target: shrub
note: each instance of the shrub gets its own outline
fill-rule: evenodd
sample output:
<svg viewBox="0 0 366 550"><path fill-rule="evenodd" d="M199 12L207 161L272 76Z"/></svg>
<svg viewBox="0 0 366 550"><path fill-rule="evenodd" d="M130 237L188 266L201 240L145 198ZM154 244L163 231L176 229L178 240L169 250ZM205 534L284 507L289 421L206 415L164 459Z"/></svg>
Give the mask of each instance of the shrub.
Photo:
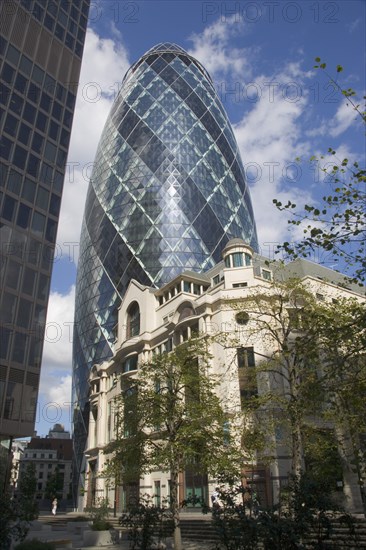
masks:
<svg viewBox="0 0 366 550"><path fill-rule="evenodd" d="M106 520L104 519L95 519L97 520L93 520L91 527L93 531L101 531L108 530L112 528L112 524Z"/></svg>
<svg viewBox="0 0 366 550"><path fill-rule="evenodd" d="M232 485L228 488L220 488L219 493L219 505L211 509L213 525L220 542L220 547L229 550L252 550L260 548L266 550L280 549L285 550L293 550L304 547L304 541L311 540L314 548L326 548L328 538L333 532L335 519L343 524L348 530L348 539L356 542L354 523L353 518L348 514L344 513L332 498L332 487L325 481L314 480L304 472L301 476L291 476L288 486L281 491L280 500L278 504L267 510L260 509L254 498L254 491L245 487Z"/></svg>
<svg viewBox="0 0 366 550"><path fill-rule="evenodd" d="M226 489L218 488L218 503L212 509L212 520L214 528L217 534L221 545L228 550L239 550L243 548L247 550L255 550L258 546L258 537L257 522L253 512L253 500L246 488L240 485L233 485Z"/></svg>
<svg viewBox="0 0 366 550"><path fill-rule="evenodd" d="M86 508L86 512L89 514L90 518L89 518L92 522L92 530L99 531L109 530L113 526L108 522L107 518L109 514L109 500L105 498L101 498L97 500L96 506Z"/></svg>
<svg viewBox="0 0 366 550"><path fill-rule="evenodd" d="M0 549L2 550L10 548L12 541L23 540L27 534L29 527L29 521L23 519L22 510L16 501L11 499L9 493L5 492L0 495Z"/></svg>
<svg viewBox="0 0 366 550"><path fill-rule="evenodd" d="M122 515L119 519L119 524L129 529L129 538L131 542L131 548L134 549L146 550L150 549L155 537L160 541L168 536L172 535L174 528L174 524L171 510L165 506L156 506L152 504L152 497L149 495L140 496L140 501L127 513Z"/></svg>

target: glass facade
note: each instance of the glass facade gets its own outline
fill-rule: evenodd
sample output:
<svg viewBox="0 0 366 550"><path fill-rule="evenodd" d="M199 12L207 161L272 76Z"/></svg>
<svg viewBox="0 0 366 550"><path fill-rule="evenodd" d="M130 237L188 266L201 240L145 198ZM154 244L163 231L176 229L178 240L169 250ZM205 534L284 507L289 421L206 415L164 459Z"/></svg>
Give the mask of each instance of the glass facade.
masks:
<svg viewBox="0 0 366 550"><path fill-rule="evenodd" d="M237 144L229 121L208 74L200 63L175 44L165 43L152 48L128 70L105 125L98 148L87 197L82 229L76 293L73 364L73 401L75 405L74 428L81 451L85 442L88 413L88 377L91 366L111 356L118 307L132 277L145 285L158 287L187 269L195 271L207 270L221 259L221 252L230 238L239 237L258 250L256 231L251 201Z"/></svg>
<svg viewBox="0 0 366 550"><path fill-rule="evenodd" d="M0 301L0 434L16 437L33 435L43 341L52 265L65 169L90 0L67 1L37 0L7 0L0 3L0 132L1 138L0 161L0 268L1 276Z"/></svg>

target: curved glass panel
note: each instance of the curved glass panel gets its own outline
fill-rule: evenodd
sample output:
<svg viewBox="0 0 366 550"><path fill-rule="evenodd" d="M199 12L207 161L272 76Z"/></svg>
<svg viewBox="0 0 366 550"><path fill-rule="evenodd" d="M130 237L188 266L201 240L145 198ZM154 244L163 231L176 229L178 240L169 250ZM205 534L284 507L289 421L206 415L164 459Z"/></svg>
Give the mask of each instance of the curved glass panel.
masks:
<svg viewBox="0 0 366 550"><path fill-rule="evenodd" d="M207 270L221 259L221 251L230 239L238 236L257 251L257 237L251 201L237 144L231 126L209 76L200 63L175 44L165 43L151 49L129 69L107 120L100 140L87 196L81 237L76 296L73 368L73 399L77 404L75 422L79 424L78 434L87 432L84 413L88 396L87 377L92 365L111 356L118 307L132 277L142 284L158 287L187 269L197 271Z"/></svg>

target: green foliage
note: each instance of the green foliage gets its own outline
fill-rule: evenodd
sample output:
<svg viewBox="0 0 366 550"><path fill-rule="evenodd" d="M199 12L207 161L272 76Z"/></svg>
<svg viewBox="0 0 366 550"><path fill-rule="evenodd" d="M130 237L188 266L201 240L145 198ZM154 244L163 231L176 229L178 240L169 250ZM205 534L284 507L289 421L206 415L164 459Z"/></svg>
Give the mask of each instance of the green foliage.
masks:
<svg viewBox="0 0 366 550"><path fill-rule="evenodd" d="M220 548L224 547L228 550L255 549L263 548L267 550L279 549L284 550L295 550L305 547L304 544L311 541L311 548L326 548L326 540L332 532L335 517L348 527L348 537L350 542L355 540L354 522L351 516L342 512L332 499L330 486L326 482L313 479L303 473L299 476L294 476L287 487L281 491L279 504L267 510L258 510L258 514L253 514L253 498L247 498L248 488L241 486L234 486L219 489L219 497L220 507L213 510L213 525L219 538Z"/></svg>
<svg viewBox="0 0 366 550"><path fill-rule="evenodd" d="M337 442L333 430L320 429L312 426L303 426L304 446L304 453L306 470L315 482L324 483L334 491L337 487L337 482L342 481L343 477L342 465Z"/></svg>
<svg viewBox="0 0 366 550"><path fill-rule="evenodd" d="M154 539L157 539L159 543L167 537L172 535L174 528L174 522L171 509L168 506L168 502L163 502L163 506L156 506L153 504L152 497L148 495L143 495L137 504L130 509L128 513L122 515L119 519L119 524L124 527L128 527L128 534L132 549L137 548L143 550L147 550L151 548Z"/></svg>
<svg viewBox="0 0 366 550"><path fill-rule="evenodd" d="M0 498L0 550L7 550L10 546L11 541L21 540L24 539L29 529L30 522L38 517L38 507L35 499L36 487L35 464L29 464L25 472L22 473L19 480L19 495L17 499L12 499L7 492L1 493Z"/></svg>
<svg viewBox="0 0 366 550"><path fill-rule="evenodd" d="M32 521L38 517L38 505L35 499L37 485L36 470L34 463L29 463L27 467L26 471L21 473L19 481L18 502L20 512L20 516L23 520Z"/></svg>
<svg viewBox="0 0 366 550"><path fill-rule="evenodd" d="M292 519L296 526L296 530L301 537L309 536L316 541L315 548L322 548L322 542L330 536L333 528L333 521L336 518L348 526L349 534L349 542L354 535L354 523L351 516L343 511L333 497L332 490L333 488L324 480L315 479L303 472L300 476L293 476L287 488L282 492L280 501L279 510L280 514L284 517Z"/></svg>
<svg viewBox="0 0 366 550"><path fill-rule="evenodd" d="M254 450L261 460L268 458L268 441L276 426L281 428L282 432L287 435L287 442L292 453L292 472L297 473L301 472L303 461L303 453L301 429L305 422L306 417L320 410L322 389L315 367L318 357L318 351L307 313L315 307L315 301L313 297L298 280L294 279L284 282L276 281L270 290L254 289L239 302L229 303L231 307L244 310L249 314L251 320L247 327L246 336L249 344L254 338L261 341L266 351L256 355L255 367L246 368L245 386L253 379L257 379L259 387L258 395L246 399L241 405L246 418L252 414L253 422L245 422L248 427L243 435L243 447L253 456Z"/></svg>
<svg viewBox="0 0 366 550"><path fill-rule="evenodd" d="M44 542L37 539L33 539L31 540L23 541L22 543L18 544L15 548L15 550L55 550L55 545L50 542Z"/></svg>
<svg viewBox="0 0 366 550"><path fill-rule="evenodd" d="M238 486L232 485L227 488L222 487L218 489L218 499L219 505L213 508L212 513L212 523L222 546L228 550L239 550L243 548L250 550L258 549L259 539L259 535L256 518L252 515L252 502L251 498L247 498L249 495L248 489L240 485Z"/></svg>
<svg viewBox="0 0 366 550"><path fill-rule="evenodd" d="M141 364L136 377L122 377L122 395L117 416L117 439L105 448L105 452L109 454L105 476L125 482L133 481L143 474L157 469L170 472L170 497L175 526L175 547L179 550L180 546L178 487L179 483L179 473L188 468L196 473L208 473L213 476L223 473L229 476L239 476L241 453L230 433L229 417L225 412L215 390L219 381L210 371L210 358L207 341L203 338L192 338L174 349L171 353L153 356L151 361Z"/></svg>
<svg viewBox="0 0 366 550"><path fill-rule="evenodd" d="M334 303L321 303L311 319L313 333L322 352L323 375L321 380L326 398L323 413L324 420L333 422L336 430L338 449L341 453L344 470L357 473L360 486L364 484L366 459L364 447L359 436L366 431L365 405L366 385L366 305L354 299L340 299Z"/></svg>
<svg viewBox="0 0 366 550"><path fill-rule="evenodd" d="M344 263L347 273L353 282L364 283L366 279L366 251L365 247L366 235L366 172L365 167L361 167L358 162L350 163L348 158L336 160L336 152L333 148L329 148L327 153L335 157L330 167L328 163L320 168L332 186L331 192L323 197L319 205L305 205L299 209L296 204L289 201L284 205L276 199L272 200L279 210L291 213L290 225L303 227L303 238L295 243L285 242L277 250L284 250L290 258L308 257L315 251L320 249L332 255L336 262L339 258ZM336 80L326 73L333 85L337 88L364 123L366 122L366 111L361 109L359 104L352 99L356 94L353 89L342 89ZM311 156L310 161L317 168L324 161L324 156ZM326 64L321 62L320 58L316 58L317 64L315 68L325 70ZM343 67L337 65L337 74L343 71Z"/></svg>
<svg viewBox="0 0 366 550"><path fill-rule="evenodd" d="M92 530L99 531L109 530L113 526L107 519L110 511L109 508L109 502L107 498L99 498L94 506L89 507L85 509L85 510L89 517L92 522Z"/></svg>
<svg viewBox="0 0 366 550"><path fill-rule="evenodd" d="M236 450L227 429L228 419L215 392L218 380L209 373L209 356L205 339L189 340L170 353L153 357L152 361L141 365L136 379L127 378L120 405L119 426L118 430L121 436L106 448L105 452L112 453L109 463L109 472L122 469L125 480L130 473L125 465L132 468L133 461L136 467L132 474L152 471L156 467L165 470L175 469L179 473L188 466L200 472L209 472L213 475L227 470L232 472L234 460L230 459L230 454ZM130 414L131 409L129 400L133 397L133 415Z"/></svg>
<svg viewBox="0 0 366 550"><path fill-rule="evenodd" d="M63 478L58 467L56 467L55 471L50 477L47 481L45 491L45 498L52 500L56 497L59 501L62 497L63 489Z"/></svg>
<svg viewBox="0 0 366 550"><path fill-rule="evenodd" d="M8 550L12 541L20 540L24 539L29 529L29 522L24 520L23 520L21 511L17 502L11 499L9 494L3 491L0 495L0 550Z"/></svg>
<svg viewBox="0 0 366 550"><path fill-rule="evenodd" d="M260 389L257 396L248 398L242 404L245 428L242 435L242 443L247 455L263 462L271 461L269 442L275 429L280 429L283 438L292 451L292 472L299 474L304 466L304 458L314 479L326 480L335 491L337 481L342 481L342 467L357 474L362 485L366 462L359 435L366 431L364 400L366 392L366 332L365 328L366 310L365 304L355 299L340 299L329 301L319 301L296 279L274 283L270 292L254 289L238 302L230 303L231 307L246 311L250 318L246 333L249 343L255 338L261 341L267 351L256 356L256 366L249 369L252 378L257 378ZM318 428L330 425L335 428L331 438L329 432ZM317 419L314 426L314 415Z"/></svg>
<svg viewBox="0 0 366 550"><path fill-rule="evenodd" d="M102 520L94 520L91 526L92 530L97 531L105 531L110 529L113 527L111 523L104 519Z"/></svg>

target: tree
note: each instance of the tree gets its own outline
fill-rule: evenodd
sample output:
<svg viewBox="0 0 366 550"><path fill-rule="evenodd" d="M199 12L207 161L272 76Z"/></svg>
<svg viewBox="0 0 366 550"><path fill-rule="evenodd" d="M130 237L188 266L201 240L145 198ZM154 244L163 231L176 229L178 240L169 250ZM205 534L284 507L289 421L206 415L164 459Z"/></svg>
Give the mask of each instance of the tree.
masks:
<svg viewBox="0 0 366 550"><path fill-rule="evenodd" d="M12 541L20 540L24 539L29 529L29 521L23 521L22 514L18 504L16 500L12 499L8 491L0 493L0 550L9 550L11 547Z"/></svg>
<svg viewBox="0 0 366 550"><path fill-rule="evenodd" d="M37 483L36 472L36 468L34 462L27 465L26 470L20 475L18 491L18 501L22 519L29 521L38 518L38 506L35 499Z"/></svg>
<svg viewBox="0 0 366 550"><path fill-rule="evenodd" d="M322 351L323 377L322 383L327 396L327 407L324 412L324 417L334 421L338 445L342 458L345 483L345 491L352 500L359 498L359 489L354 483L355 473L363 492L362 480L365 476L365 450L360 439L360 434L365 432L364 400L365 390L365 344L366 322L365 306L356 301L340 300L335 303L322 305L313 316L313 331L316 336L319 347ZM323 197L320 204L305 205L300 212L295 204L289 201L284 205L276 199L273 201L279 210L290 212L294 217L287 223L297 226L303 226L303 238L295 243L285 242L279 249L285 251L291 259L301 256L306 257L317 248L331 254L335 261L340 260L344 265L348 278L362 286L366 279L366 168L355 161L352 165L348 159L337 159L337 151L332 146L327 151L335 161L321 168L332 186L331 192ZM324 71L332 84L344 97L350 107L356 112L356 120L366 124L366 111L362 109L356 98L356 92L352 88L344 89L326 72L326 64L316 57L316 68ZM317 164L324 161L324 155L319 158L312 156L310 161ZM338 75L344 70L339 64L336 70Z"/></svg>
<svg viewBox="0 0 366 550"><path fill-rule="evenodd" d="M316 309L309 314L309 324L319 349L319 355L322 371L322 383L326 400L326 405L322 412L323 418L334 423L339 450L342 458L345 484L345 492L354 503L360 498L360 486L363 493L363 482L366 462L365 449L362 445L361 434L366 433L365 403L366 383L366 304L356 299L340 299L335 301L318 304Z"/></svg>
<svg viewBox="0 0 366 550"><path fill-rule="evenodd" d="M366 432L366 422L364 414L364 398L366 387L366 356L365 303L360 300L341 298L319 302L300 280L293 280L272 283L270 288L262 287L254 289L239 301L229 304L234 308L244 311L249 319L246 332L247 343L261 342L262 353L257 353L256 367L251 369L251 376L257 379L258 395L252 395L243 402L244 412L253 411L255 416L260 415L260 427L269 438L275 427L280 428L287 437L292 452L291 473L299 479L306 466L306 457L315 478L328 479L334 491L339 471L337 465L342 461L345 490L354 508L360 508L360 487L365 469L365 459L359 435ZM333 461L321 459L326 452L334 457ZM255 422L252 429L253 435L258 426ZM323 460L322 467L313 460ZM244 448L248 433L243 439ZM258 446L257 440L254 436L252 440Z"/></svg>
<svg viewBox="0 0 366 550"><path fill-rule="evenodd" d="M269 288L265 287L255 288L239 301L229 302L230 307L246 312L250 319L245 332L246 344L261 343L262 352L256 351L255 367L247 368L248 376L257 380L258 391L244 399L242 406L245 416L249 412L260 418L261 428L269 435L276 428L288 436L288 443L291 450L291 472L298 477L304 468L304 453L302 431L306 418L319 408L321 388L314 365L316 360L316 345L306 328L306 307L312 307L314 303L313 295L296 279L283 282L278 281ZM247 429L243 442L244 448L249 434ZM253 423L252 434L257 430L257 423ZM259 443L263 448L262 438L259 438Z"/></svg>
<svg viewBox="0 0 366 550"><path fill-rule="evenodd" d="M157 470L170 471L170 492L171 506L174 525L174 547L178 550L182 547L179 523L179 513L180 505L178 496L179 474L189 468L200 473L208 473L212 476L221 475L231 477L240 476L240 450L237 446L229 428L231 419L225 412L217 394L218 380L211 372L207 339L197 337L189 340L175 348L171 353L153 356L150 361L140 365L136 377L123 378L123 391L119 406L119 419L117 423L117 439L104 450L109 456L107 475L111 478L121 475L123 480L138 479L141 475Z"/></svg>
<svg viewBox="0 0 366 550"><path fill-rule="evenodd" d="M343 469L337 440L333 431L323 428L308 425L303 427L304 447L304 452L305 466L308 477L316 483L327 486L329 492L335 490L339 481L343 480Z"/></svg>
<svg viewBox="0 0 366 550"><path fill-rule="evenodd" d="M46 484L45 493L45 498L52 500L56 497L58 499L62 499L63 489L63 484L64 480L62 475L58 467L56 467L55 471L48 479Z"/></svg>
<svg viewBox="0 0 366 550"><path fill-rule="evenodd" d="M331 163L324 164L324 155L319 157L313 156L309 160L318 169L318 163L331 185L331 192L323 197L320 204L306 205L299 209L295 203L288 201L285 205L276 199L272 200L279 210L291 213L292 217L288 222L290 225L303 227L303 238L294 243L286 241L279 247L279 251L283 249L290 258L309 257L315 250L320 249L332 255L335 261L341 260L345 267L345 271L352 281L364 283L366 279L366 250L365 246L366 238L366 169L357 162L350 163L348 158L337 159L337 154L333 147L329 147L328 152L333 159ZM343 90L336 80L326 73L333 85L345 97L347 102L364 124L366 120L366 115L355 99L356 92L351 88ZM320 58L316 58L317 64L315 68L326 71L326 64L321 62ZM343 68L337 65L337 73L343 72Z"/></svg>
<svg viewBox="0 0 366 550"><path fill-rule="evenodd" d="M35 501L36 485L35 465L31 463L24 472L20 475L19 482L19 490L17 499L12 499L9 490L5 490L0 496L0 550L7 550L11 547L12 541L23 540L28 532L30 522L38 517L38 508Z"/></svg>

